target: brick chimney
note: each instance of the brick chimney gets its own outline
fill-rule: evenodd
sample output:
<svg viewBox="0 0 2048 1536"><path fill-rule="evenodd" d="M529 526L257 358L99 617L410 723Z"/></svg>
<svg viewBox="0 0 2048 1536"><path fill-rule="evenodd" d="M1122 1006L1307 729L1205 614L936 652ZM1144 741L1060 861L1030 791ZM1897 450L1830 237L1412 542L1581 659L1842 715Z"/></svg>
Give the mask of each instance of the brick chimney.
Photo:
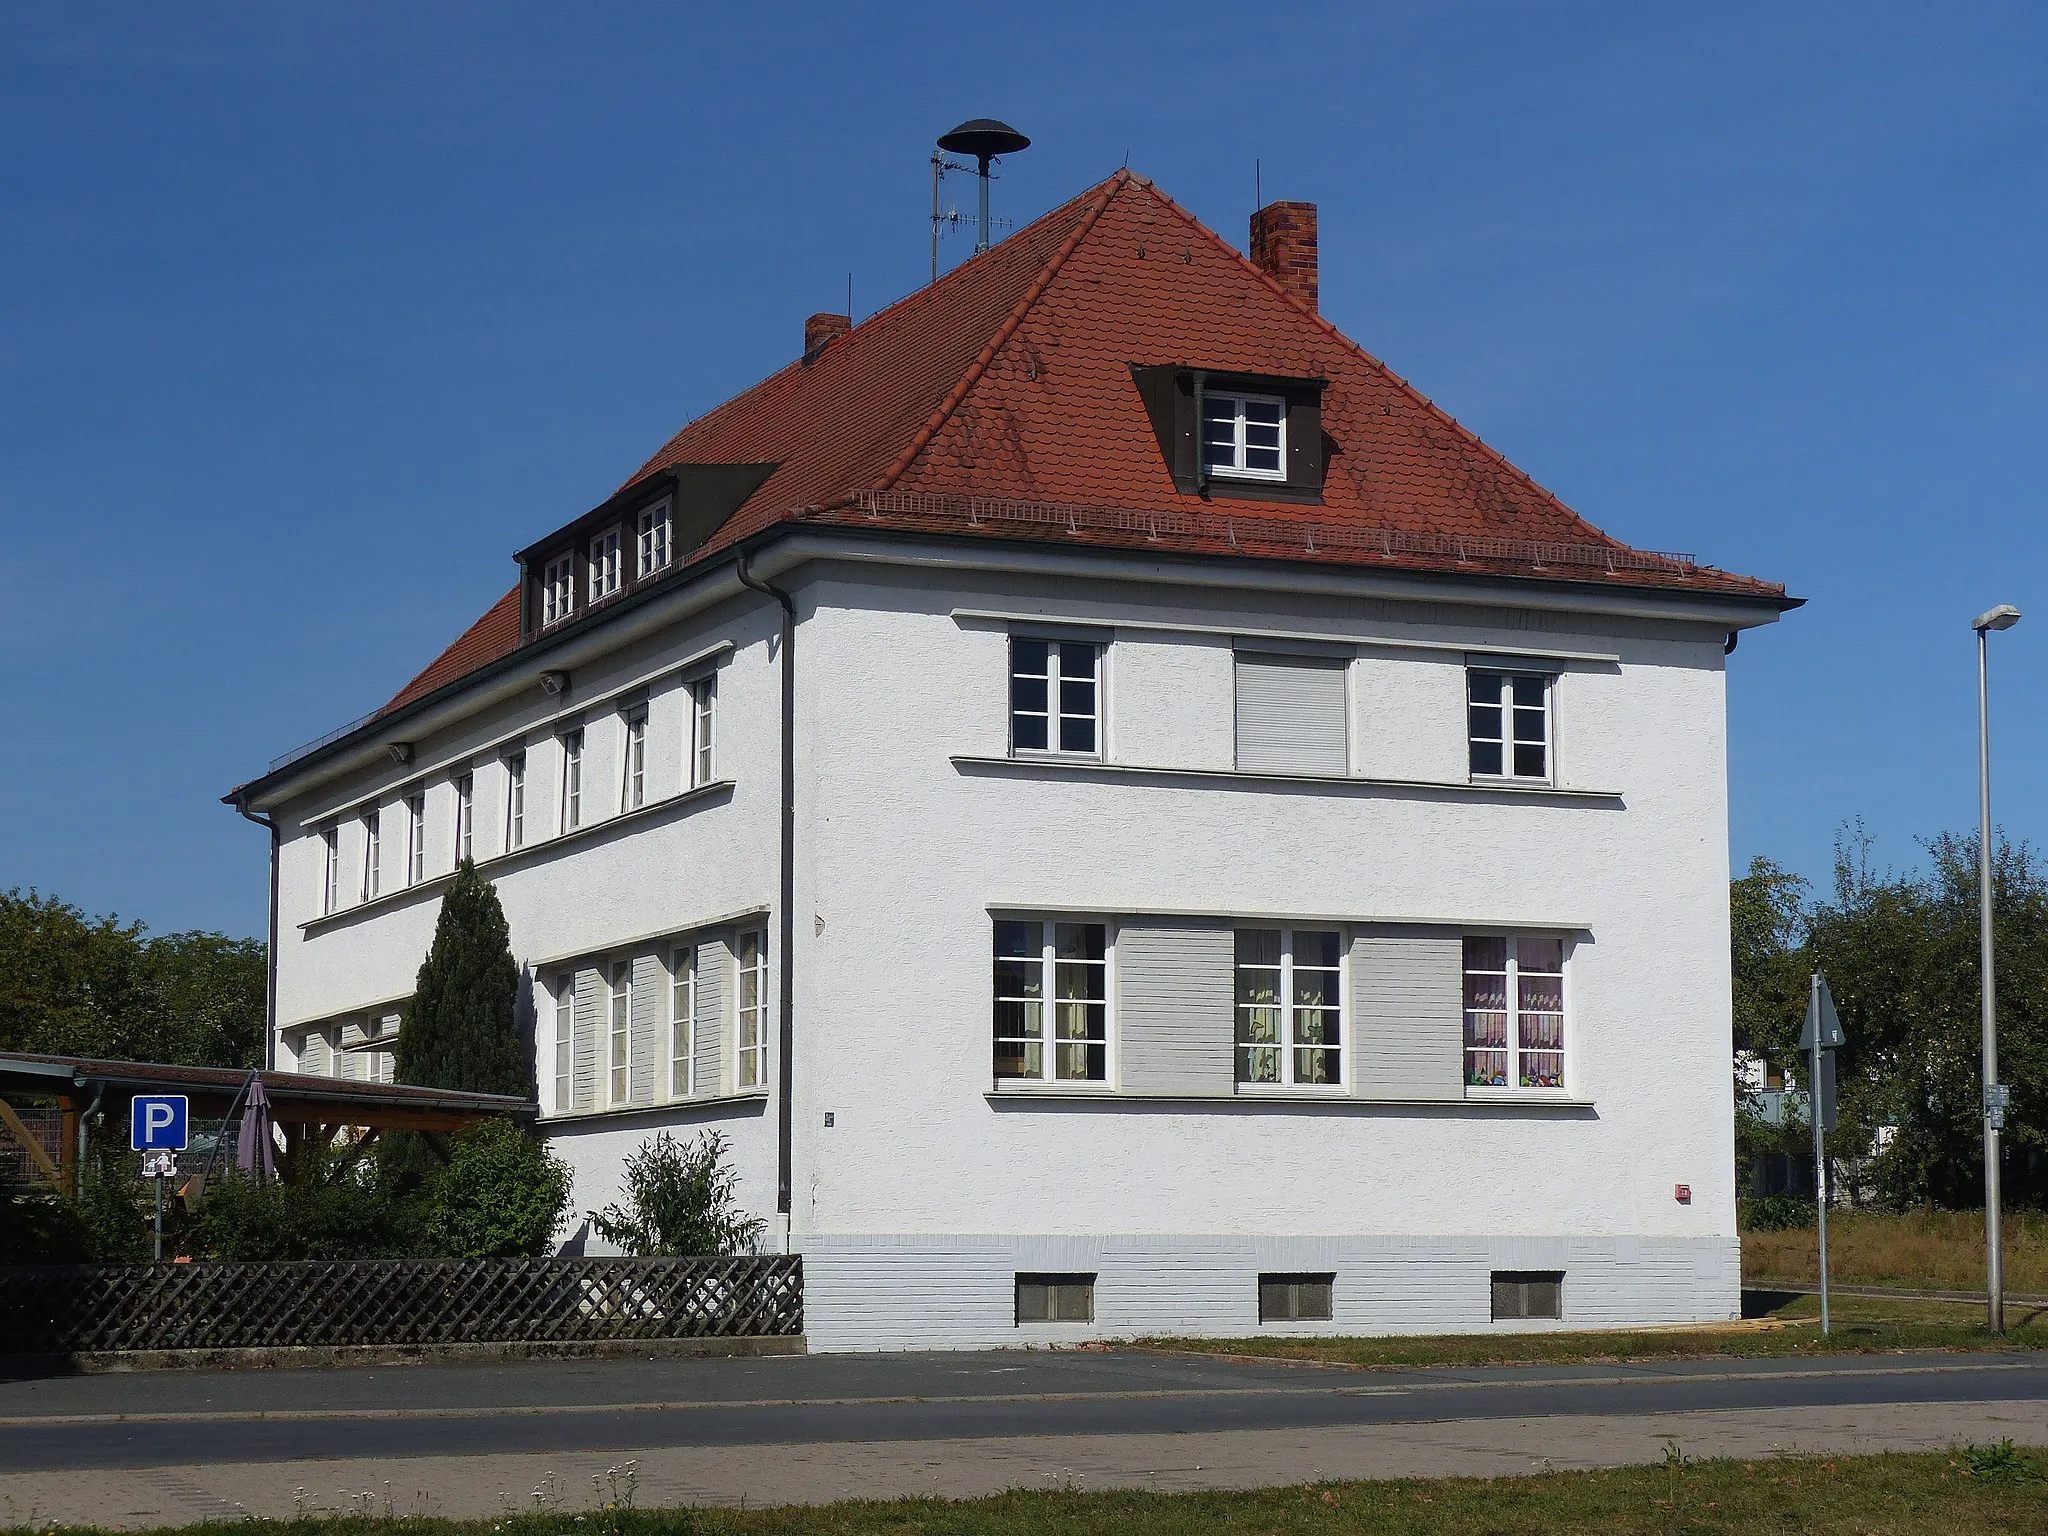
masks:
<svg viewBox="0 0 2048 1536"><path fill-rule="evenodd" d="M815 359L828 345L851 329L851 320L849 315L830 313L816 313L807 318L804 328L803 361L807 364Z"/></svg>
<svg viewBox="0 0 2048 1536"><path fill-rule="evenodd" d="M1264 206L1251 217L1249 251L1251 261L1312 311L1319 309L1317 207L1315 203L1282 201Z"/></svg>

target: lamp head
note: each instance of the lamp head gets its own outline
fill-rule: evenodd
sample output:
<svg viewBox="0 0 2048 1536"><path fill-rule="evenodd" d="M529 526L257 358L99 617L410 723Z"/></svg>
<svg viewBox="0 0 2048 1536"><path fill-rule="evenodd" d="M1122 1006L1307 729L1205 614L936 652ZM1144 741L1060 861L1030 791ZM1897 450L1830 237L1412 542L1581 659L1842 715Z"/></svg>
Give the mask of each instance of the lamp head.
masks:
<svg viewBox="0 0 2048 1536"><path fill-rule="evenodd" d="M1974 620L1972 628L1980 632L1991 630L2003 631L2009 629L2019 622L2021 614L2017 608L2008 604L2002 604L1987 611Z"/></svg>

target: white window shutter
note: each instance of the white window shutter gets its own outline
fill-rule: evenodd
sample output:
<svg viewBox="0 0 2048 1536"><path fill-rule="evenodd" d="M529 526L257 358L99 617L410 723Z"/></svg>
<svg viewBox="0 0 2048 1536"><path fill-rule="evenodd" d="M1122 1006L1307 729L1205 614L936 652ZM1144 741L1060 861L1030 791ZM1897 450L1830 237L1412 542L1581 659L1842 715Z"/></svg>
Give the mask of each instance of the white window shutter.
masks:
<svg viewBox="0 0 2048 1536"><path fill-rule="evenodd" d="M1343 775L1348 771L1345 672L1342 660L1239 652L1235 657L1236 697L1236 757L1238 769L1251 772Z"/></svg>

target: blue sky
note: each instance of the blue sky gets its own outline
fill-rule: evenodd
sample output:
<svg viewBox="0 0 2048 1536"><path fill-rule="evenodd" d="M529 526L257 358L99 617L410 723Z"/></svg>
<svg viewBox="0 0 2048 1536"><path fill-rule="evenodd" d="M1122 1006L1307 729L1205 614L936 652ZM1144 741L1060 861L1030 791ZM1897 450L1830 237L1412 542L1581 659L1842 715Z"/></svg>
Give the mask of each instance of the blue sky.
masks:
<svg viewBox="0 0 2048 1536"><path fill-rule="evenodd" d="M455 7L412 4L18 7L0 26L0 705L0 886L32 886L163 929L262 930L265 843L217 800L275 755L379 705L510 583L512 550L598 501L676 427L794 356L806 312L886 304L924 280L931 138L965 116L1002 116L1038 141L1003 170L997 211L1023 221L1127 162L1239 244L1261 162L1265 194L1321 204L1324 312L1591 520L1632 542L1787 581L1809 606L1743 642L1731 669L1733 856L1763 853L1824 880L1837 827L1863 817L1880 862L1914 863L1917 836L1974 822L1974 613L2008 600L2035 617L1995 641L1996 792L2013 835L2048 837L2035 668L2048 643L2042 507L2048 12L2034 6L1495 4L1216 5Z"/></svg>

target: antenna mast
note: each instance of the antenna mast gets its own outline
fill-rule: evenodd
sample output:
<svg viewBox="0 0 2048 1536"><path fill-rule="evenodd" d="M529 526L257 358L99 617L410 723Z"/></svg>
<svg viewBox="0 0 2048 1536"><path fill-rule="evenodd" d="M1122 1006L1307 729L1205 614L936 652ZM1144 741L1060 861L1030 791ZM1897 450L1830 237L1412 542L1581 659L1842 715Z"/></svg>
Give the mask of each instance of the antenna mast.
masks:
<svg viewBox="0 0 2048 1536"><path fill-rule="evenodd" d="M975 255L991 248L989 196L990 166L992 159L1028 148L1031 140L1006 124L992 119L976 119L963 123L936 141L938 149L974 156L978 164L979 188L979 225ZM936 250L938 221L937 188L941 167L940 158L936 153L933 157L934 185L933 220L933 271L936 279Z"/></svg>

